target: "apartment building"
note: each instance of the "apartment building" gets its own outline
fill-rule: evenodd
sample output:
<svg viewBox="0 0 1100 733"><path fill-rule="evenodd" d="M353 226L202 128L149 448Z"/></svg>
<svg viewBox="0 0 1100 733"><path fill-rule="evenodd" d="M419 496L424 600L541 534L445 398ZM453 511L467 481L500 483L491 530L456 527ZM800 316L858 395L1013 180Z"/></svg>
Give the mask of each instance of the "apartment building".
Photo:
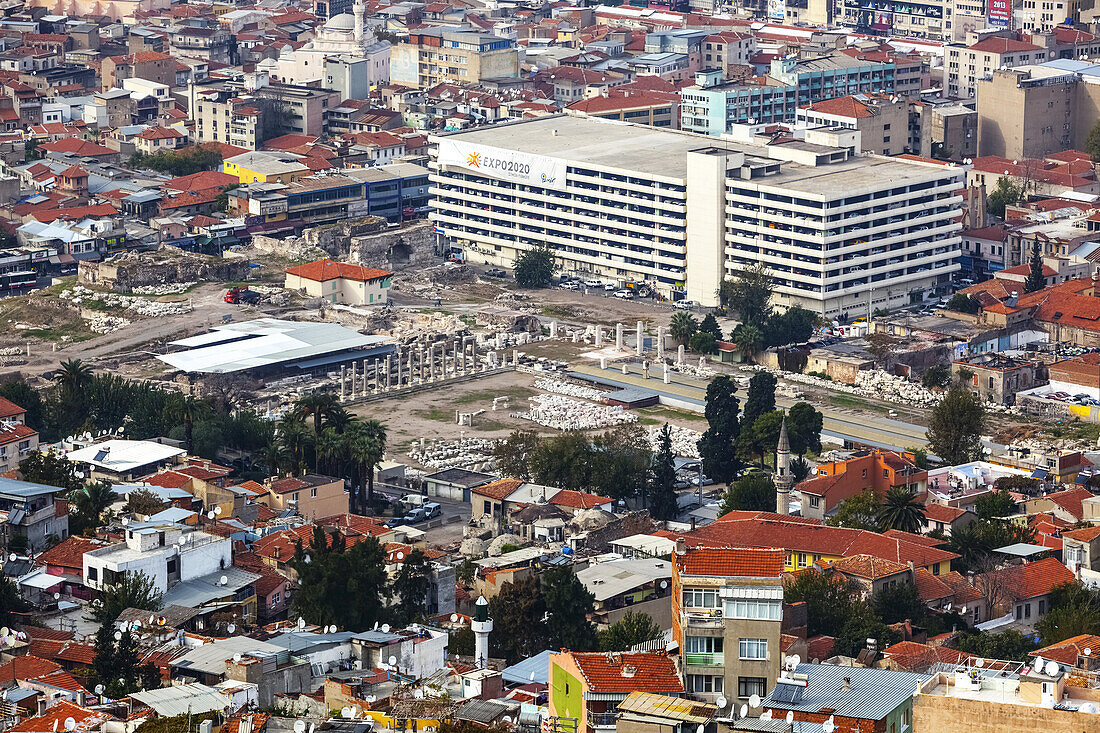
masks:
<svg viewBox="0 0 1100 733"><path fill-rule="evenodd" d="M27 454L38 449L39 443L39 432L26 424L26 410L7 399L0 398L0 472L4 472L17 469L19 462L26 458Z"/></svg>
<svg viewBox="0 0 1100 733"><path fill-rule="evenodd" d="M892 488L902 488L914 494L923 492L927 486L927 472L916 467L913 454L873 449L844 460L827 462L818 467L818 474L799 483L794 490L801 504L801 516L816 519L823 519L834 514L842 502L865 491L872 491L880 502Z"/></svg>
<svg viewBox="0 0 1100 733"><path fill-rule="evenodd" d="M420 88L428 88L440 83L465 83L478 84L484 79L501 77L516 78L520 72L520 51L514 39L470 31L458 31L441 28L422 28L410 33L407 39L391 48L390 79L393 83Z"/></svg>
<svg viewBox="0 0 1100 733"><path fill-rule="evenodd" d="M68 513L63 504L58 504L59 495L67 492L57 487L21 481L0 477L0 510L7 515L6 521L0 524L0 536L3 540L5 552L14 545L21 545L31 552L41 552L49 546L49 537L54 536L63 539L68 536Z"/></svg>
<svg viewBox="0 0 1100 733"><path fill-rule="evenodd" d="M235 52L235 38L228 30L217 28L186 26L177 26L169 38L172 57L192 59L210 63L232 65L238 62Z"/></svg>
<svg viewBox="0 0 1100 733"><path fill-rule="evenodd" d="M156 590L163 593L177 583L196 579L230 567L232 563L231 540L203 532L185 530L182 525L171 523L146 523L127 525L125 541L84 553L83 566L84 586L98 591L116 583L125 572L141 572L148 576Z"/></svg>
<svg viewBox="0 0 1100 733"><path fill-rule="evenodd" d="M822 101L799 108L796 113L796 120L801 126L812 127L817 126L855 130L860 133L861 151L871 152L889 156L904 153L908 149L909 101L888 95L872 94L858 94Z"/></svg>
<svg viewBox="0 0 1100 733"><path fill-rule="evenodd" d="M783 607L782 579L785 552L780 549L687 547L682 538L677 542L672 565L673 636L679 646L686 693L714 702L720 696L732 702L735 709L753 695L765 698L778 676L782 654L780 648Z"/></svg>
<svg viewBox="0 0 1100 733"><path fill-rule="evenodd" d="M649 284L665 295L677 293L707 305L715 305L721 280L755 263L764 263L775 276L775 304L781 307L800 305L827 316L906 305L948 280L958 268L961 223L956 221L962 172L947 166L873 156L852 158L849 150L795 139L772 143L725 141L719 147L705 137L637 125L610 125L577 117L557 116L432 137L437 146L432 166L433 206L440 246L456 249L471 261L511 266L519 252L547 243L555 249L561 271Z"/></svg>
<svg viewBox="0 0 1100 733"><path fill-rule="evenodd" d="M1045 62L1052 56L1046 48L1028 42L994 35L969 45L956 44L945 46L945 95L957 99L970 99L975 97L979 80L990 77L997 70Z"/></svg>
<svg viewBox="0 0 1100 733"><path fill-rule="evenodd" d="M892 60L875 61L860 59L844 53L836 53L825 56L801 59L793 55L772 61L771 73L763 83L722 82L719 75L697 74L695 85L682 89L681 129L712 135L723 135L734 125L763 124L793 121L799 106L844 96L865 93L893 93L895 85L897 64Z"/></svg>
<svg viewBox="0 0 1100 733"><path fill-rule="evenodd" d="M729 31L724 31L706 36L703 40L702 49L703 54L702 68L711 69L720 69L723 73L723 77L727 78L734 67L749 65L751 57L757 52L757 41L755 35L747 32Z"/></svg>
<svg viewBox="0 0 1100 733"><path fill-rule="evenodd" d="M323 135L328 110L337 106L341 100L339 91L323 88L271 83L267 72L258 72L241 81L214 79L188 84L188 102L195 125L196 142L219 142L255 150L271 137L291 133L315 136Z"/></svg>
<svg viewBox="0 0 1100 733"><path fill-rule="evenodd" d="M136 78L155 82L171 87L175 85L176 71L176 61L170 55L153 51L142 51L137 53L107 57L103 60L100 74L102 81L102 88L106 90L122 86L123 80Z"/></svg>
<svg viewBox="0 0 1100 733"><path fill-rule="evenodd" d="M566 114L624 121L639 124L678 129L680 121L680 95L675 93L654 91L626 92L612 92L607 96L600 96L578 101L565 108Z"/></svg>
<svg viewBox="0 0 1100 733"><path fill-rule="evenodd" d="M888 35L926 39L936 41L949 40L952 29L950 3L943 0L936 0L921 2L900 2L893 0L836 0L835 5L835 22L839 25L864 33L879 35Z"/></svg>

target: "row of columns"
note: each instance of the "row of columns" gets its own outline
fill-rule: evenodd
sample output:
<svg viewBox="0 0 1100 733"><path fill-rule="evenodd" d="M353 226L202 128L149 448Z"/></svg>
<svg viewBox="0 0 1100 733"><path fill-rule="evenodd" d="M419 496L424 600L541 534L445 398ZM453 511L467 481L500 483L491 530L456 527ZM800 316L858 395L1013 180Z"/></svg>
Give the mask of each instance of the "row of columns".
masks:
<svg viewBox="0 0 1100 733"><path fill-rule="evenodd" d="M395 352L382 358L364 359L341 365L339 381L339 394L342 401L372 394L378 394L392 389L440 381L456 376L488 371L501 365L504 360L497 351L489 351L484 360L480 362L476 340L472 337L464 337L450 345L440 342L405 348L398 346ZM512 366L518 365L519 351L512 350ZM368 361L373 368L368 369Z"/></svg>
<svg viewBox="0 0 1100 733"><path fill-rule="evenodd" d="M636 325L635 334L635 354L641 356L644 352L644 321L639 320ZM618 323L615 327L615 350L620 351L625 351L624 335L625 336L624 324ZM658 326L656 341L657 358L664 358L664 345L665 335L663 326ZM591 326L595 333L594 344L595 348L599 349L604 347L604 327L598 324ZM550 321L550 338L556 338L558 334L558 325L556 321ZM573 342L579 342L580 334L574 333Z"/></svg>

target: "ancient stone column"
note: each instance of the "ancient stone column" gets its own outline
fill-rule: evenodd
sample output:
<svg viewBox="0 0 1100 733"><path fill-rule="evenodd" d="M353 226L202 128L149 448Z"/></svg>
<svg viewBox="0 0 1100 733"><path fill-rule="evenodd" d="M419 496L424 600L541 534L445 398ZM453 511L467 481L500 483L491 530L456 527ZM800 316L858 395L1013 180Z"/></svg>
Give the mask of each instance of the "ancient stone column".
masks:
<svg viewBox="0 0 1100 733"><path fill-rule="evenodd" d="M615 328L616 334L616 350L621 351L623 350L623 323L617 323Z"/></svg>
<svg viewBox="0 0 1100 733"><path fill-rule="evenodd" d="M638 320L636 328L636 353L639 357L643 354L644 346L644 335L643 331L644 327L644 321Z"/></svg>
<svg viewBox="0 0 1100 733"><path fill-rule="evenodd" d="M683 345L679 345L677 352L677 366L682 367L684 363L684 357L685 349Z"/></svg>
<svg viewBox="0 0 1100 733"><path fill-rule="evenodd" d="M552 320L549 325L550 338L557 338L558 334L558 323L556 320Z"/></svg>
<svg viewBox="0 0 1100 733"><path fill-rule="evenodd" d="M670 384L670 375L669 368L667 363L663 363L663 380L665 384Z"/></svg>
<svg viewBox="0 0 1100 733"><path fill-rule="evenodd" d="M596 324L595 339L594 344L596 348L602 348L603 344L603 331L602 326Z"/></svg>
<svg viewBox="0 0 1100 733"><path fill-rule="evenodd" d="M606 370L607 366L607 358L601 356L599 360L600 364L600 369L602 370Z"/></svg>
<svg viewBox="0 0 1100 733"><path fill-rule="evenodd" d="M342 364L341 366L340 379L340 401L344 401L345 397L346 377L346 365Z"/></svg>
<svg viewBox="0 0 1100 733"><path fill-rule="evenodd" d="M657 333L657 355L660 360L664 358L664 326L658 326Z"/></svg>
<svg viewBox="0 0 1100 733"><path fill-rule="evenodd" d="M642 365L642 373L643 379L649 379L649 364L648 360L643 360Z"/></svg>
<svg viewBox="0 0 1100 733"><path fill-rule="evenodd" d="M355 362L352 362L350 372L350 395L353 400L356 398L356 366Z"/></svg>
<svg viewBox="0 0 1100 733"><path fill-rule="evenodd" d="M391 385L392 354L387 354L385 360L385 389L388 391Z"/></svg>

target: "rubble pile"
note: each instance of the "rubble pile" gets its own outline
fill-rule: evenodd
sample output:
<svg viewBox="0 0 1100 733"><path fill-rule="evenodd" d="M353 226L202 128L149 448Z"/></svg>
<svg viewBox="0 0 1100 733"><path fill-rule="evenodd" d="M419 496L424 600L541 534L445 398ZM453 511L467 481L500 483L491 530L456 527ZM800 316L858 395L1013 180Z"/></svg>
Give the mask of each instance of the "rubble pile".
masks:
<svg viewBox="0 0 1100 733"><path fill-rule="evenodd" d="M184 293L198 283L195 282L182 282L178 283L170 283L151 285L134 286L131 291L133 295L147 295L160 296Z"/></svg>
<svg viewBox="0 0 1100 733"><path fill-rule="evenodd" d="M536 395L529 400L530 406L528 412L512 413L513 417L531 420L539 424L559 430L588 429L597 429L635 422L639 419L635 414L625 411L622 406L602 406L576 400L557 394Z"/></svg>
<svg viewBox="0 0 1100 733"><path fill-rule="evenodd" d="M688 458L699 458L698 443L702 433L691 429L669 424L671 441L673 453L677 456ZM659 449L659 439L664 426L647 426L646 431L651 449L655 452Z"/></svg>
<svg viewBox="0 0 1100 733"><path fill-rule="evenodd" d="M5 366L12 366L26 363L26 351L20 346L0 349L0 365Z"/></svg>
<svg viewBox="0 0 1100 733"><path fill-rule="evenodd" d="M101 334L107 334L122 329L131 324L131 321L121 317L104 314L96 314L88 320L88 326L94 333Z"/></svg>
<svg viewBox="0 0 1100 733"><path fill-rule="evenodd" d="M433 440L428 442L423 439L413 442L407 454L411 459L432 470L441 470L447 468L463 468L473 470L490 470L495 462L491 452L500 441L491 439L469 438L462 438L458 440Z"/></svg>
<svg viewBox="0 0 1100 733"><path fill-rule="evenodd" d="M156 317L189 313L194 309L188 302L163 302L140 296L124 295L112 292L102 292L94 291L80 285L76 285L71 289L63 290L58 297L77 306L87 302L98 303L111 308L125 309L143 316Z"/></svg>
<svg viewBox="0 0 1100 733"><path fill-rule="evenodd" d="M674 364L670 366L670 370L679 372L686 375L702 379L711 379L717 376L717 372L706 366L699 366L697 363L693 364L686 361L682 364L677 366Z"/></svg>
<svg viewBox="0 0 1100 733"><path fill-rule="evenodd" d="M604 397L605 393L591 387L551 378L539 378L534 384L535 388L548 392L589 400L598 401Z"/></svg>

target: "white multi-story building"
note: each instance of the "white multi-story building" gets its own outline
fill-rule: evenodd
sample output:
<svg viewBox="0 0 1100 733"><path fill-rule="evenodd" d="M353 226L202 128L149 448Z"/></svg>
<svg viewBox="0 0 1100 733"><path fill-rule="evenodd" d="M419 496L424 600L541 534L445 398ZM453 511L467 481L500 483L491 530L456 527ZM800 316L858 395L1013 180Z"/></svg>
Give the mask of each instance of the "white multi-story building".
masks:
<svg viewBox="0 0 1100 733"><path fill-rule="evenodd" d="M118 582L125 573L142 573L149 577L156 589L163 593L176 583L194 580L228 568L232 565L232 540L199 531L185 530L182 525L170 523L130 524L126 529L126 538L124 542L86 552L83 557L84 585L99 590Z"/></svg>
<svg viewBox="0 0 1100 733"><path fill-rule="evenodd" d="M745 267L761 261L775 277L775 304L781 307L800 305L828 316L906 305L950 279L961 251L957 214L962 173L954 167L874 156L853 156L849 150L796 140L775 144L725 141L694 134L584 118L550 117L433 137L437 144L432 165L433 217L443 243L475 262L512 266L519 252L546 243L556 251L561 272L590 275L611 282L646 282L665 295L679 294L706 305L716 305L719 284Z"/></svg>

